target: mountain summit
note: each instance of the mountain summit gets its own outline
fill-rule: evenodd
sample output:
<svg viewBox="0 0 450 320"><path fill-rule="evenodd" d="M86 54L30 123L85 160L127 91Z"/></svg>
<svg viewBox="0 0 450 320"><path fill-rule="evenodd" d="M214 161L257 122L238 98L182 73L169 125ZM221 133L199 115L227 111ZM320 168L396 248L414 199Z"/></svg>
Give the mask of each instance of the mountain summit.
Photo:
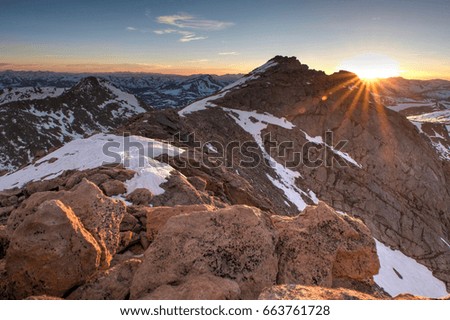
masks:
<svg viewBox="0 0 450 320"><path fill-rule="evenodd" d="M400 249L409 256L432 268L436 276L449 283L448 271L449 259L447 254L450 222L450 191L448 181L450 175L448 162L442 160L430 142L413 124L400 114L386 108L374 96L370 88L351 73L343 71L330 75L309 68L294 58L277 56L216 94L196 102L174 114L166 111L145 114L126 127L127 132L173 140L171 133L180 131L183 137L193 136L202 146L214 141L214 148L206 151L214 155L214 150L219 151L219 159L228 165L228 170L245 179L252 187L252 193L258 200L244 203L259 206L277 213L291 215L321 199L337 210L363 219L377 240L393 248ZM229 142L240 145L245 142L250 142L261 162L258 166L243 167L238 163L248 163L248 153L237 152L222 154ZM187 139L182 146L193 147L192 143ZM327 163L326 155L333 155L332 163ZM178 168L188 176L195 173ZM323 165L315 165L318 158ZM175 127L165 125L174 122Z"/></svg>

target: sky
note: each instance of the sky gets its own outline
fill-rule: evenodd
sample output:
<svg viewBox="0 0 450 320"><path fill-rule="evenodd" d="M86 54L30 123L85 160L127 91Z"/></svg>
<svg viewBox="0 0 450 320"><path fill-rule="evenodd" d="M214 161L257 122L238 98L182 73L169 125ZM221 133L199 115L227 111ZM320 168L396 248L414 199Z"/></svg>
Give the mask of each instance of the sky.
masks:
<svg viewBox="0 0 450 320"><path fill-rule="evenodd" d="M331 73L361 56L382 56L398 63L400 75L406 78L428 79L433 78L450 79L450 0L316 0L312 1L292 0L208 0L131 0L127 1L43 0L0 0L0 70L39 70L85 72L112 72L121 71L187 74L202 73L247 73L276 55L294 56L312 68Z"/></svg>

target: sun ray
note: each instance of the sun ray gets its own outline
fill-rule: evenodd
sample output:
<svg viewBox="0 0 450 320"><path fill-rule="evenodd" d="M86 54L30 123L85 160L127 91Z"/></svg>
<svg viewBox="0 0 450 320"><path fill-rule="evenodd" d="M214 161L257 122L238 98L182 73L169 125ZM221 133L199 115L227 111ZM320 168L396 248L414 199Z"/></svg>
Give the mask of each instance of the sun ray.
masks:
<svg viewBox="0 0 450 320"><path fill-rule="evenodd" d="M398 62L387 56L382 54L367 53L365 54L359 55L343 61L339 67L338 66L339 70L345 70L350 71L358 75L360 79L367 80L373 80L375 79L392 77L400 75L400 71Z"/></svg>

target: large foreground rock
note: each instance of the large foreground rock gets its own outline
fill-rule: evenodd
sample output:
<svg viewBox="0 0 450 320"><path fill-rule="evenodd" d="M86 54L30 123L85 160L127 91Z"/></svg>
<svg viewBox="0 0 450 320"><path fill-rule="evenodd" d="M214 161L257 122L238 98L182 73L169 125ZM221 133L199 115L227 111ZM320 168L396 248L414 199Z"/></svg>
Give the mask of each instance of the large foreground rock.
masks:
<svg viewBox="0 0 450 320"><path fill-rule="evenodd" d="M24 298L31 295L39 295L43 294L60 297L71 288L82 283L93 273L97 270L100 264L101 250L95 239L86 229L71 209L58 200L49 200L38 207L36 212L26 217L12 235L6 258L6 268L11 291L15 298Z"/></svg>
<svg viewBox="0 0 450 320"><path fill-rule="evenodd" d="M131 293L131 299L144 298L161 286L185 282L188 277L203 275L211 275L233 280L239 285L241 292L240 298L247 299L253 299L257 297L263 288L275 284L277 269L277 258L275 252L277 235L267 214L253 207L241 206L233 206L211 212L203 211L175 216L169 219L145 253L144 261L138 269L132 282Z"/></svg>
<svg viewBox="0 0 450 320"><path fill-rule="evenodd" d="M315 285L331 287L334 280L340 279L363 280L369 280L379 271L379 262L374 241L367 227L359 220L338 213L321 201L318 206L309 206L299 215L295 217L271 216L274 224L279 233L279 242L277 246L277 250L279 257L279 270L277 284L292 284Z"/></svg>
<svg viewBox="0 0 450 320"><path fill-rule="evenodd" d="M20 207L12 212L8 220L8 228L12 233L24 221L26 217L31 215L35 212L37 207L45 201L54 199L59 200L66 206L70 207L88 231L93 235L101 249L101 267L107 268L118 247L120 237L119 232L119 227L127 209L122 201L115 200L105 196L101 190L93 183L84 179L70 191L49 192L40 192L32 194L28 199L24 201Z"/></svg>

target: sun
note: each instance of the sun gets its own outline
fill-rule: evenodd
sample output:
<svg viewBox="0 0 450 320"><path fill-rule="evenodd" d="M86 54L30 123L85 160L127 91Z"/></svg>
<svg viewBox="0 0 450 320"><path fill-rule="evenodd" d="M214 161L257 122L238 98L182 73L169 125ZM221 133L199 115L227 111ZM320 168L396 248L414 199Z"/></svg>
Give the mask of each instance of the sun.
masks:
<svg viewBox="0 0 450 320"><path fill-rule="evenodd" d="M339 65L338 70L344 70L352 72L356 74L361 80L372 81L382 78L396 77L400 75L400 71L398 62L389 57L385 55L379 54L362 54L351 58L344 61Z"/></svg>

